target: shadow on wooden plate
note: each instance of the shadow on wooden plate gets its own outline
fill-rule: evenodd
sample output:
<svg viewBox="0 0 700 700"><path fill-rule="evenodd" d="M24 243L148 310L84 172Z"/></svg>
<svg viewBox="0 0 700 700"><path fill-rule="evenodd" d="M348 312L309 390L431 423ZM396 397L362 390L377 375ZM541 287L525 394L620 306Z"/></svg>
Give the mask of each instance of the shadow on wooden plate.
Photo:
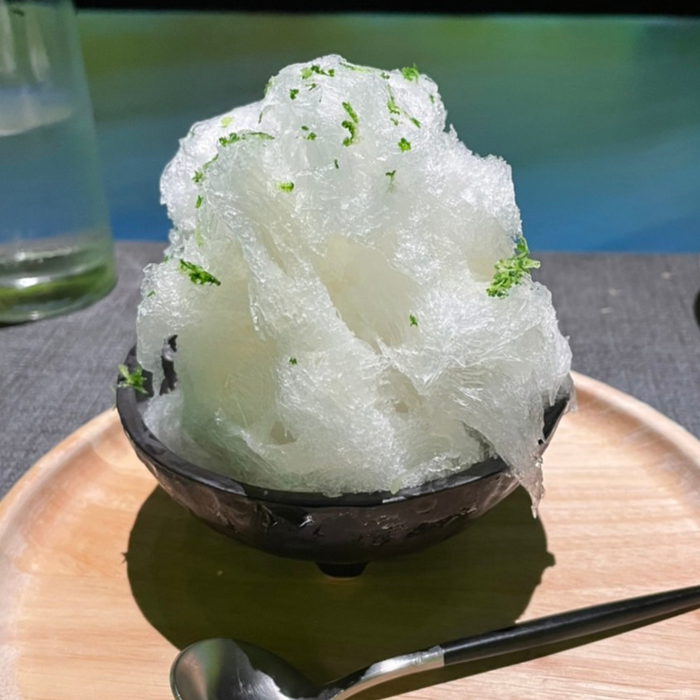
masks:
<svg viewBox="0 0 700 700"><path fill-rule="evenodd" d="M545 569L554 563L541 522L532 517L528 495L521 488L458 536L423 552L370 565L361 577L350 580L329 580L311 563L273 557L221 537L176 505L161 489L156 489L142 506L131 533L127 557L129 582L135 599L148 621L179 649L206 637L232 637L261 645L283 656L312 678L326 681L374 661L454 638L511 624L523 613Z"/></svg>

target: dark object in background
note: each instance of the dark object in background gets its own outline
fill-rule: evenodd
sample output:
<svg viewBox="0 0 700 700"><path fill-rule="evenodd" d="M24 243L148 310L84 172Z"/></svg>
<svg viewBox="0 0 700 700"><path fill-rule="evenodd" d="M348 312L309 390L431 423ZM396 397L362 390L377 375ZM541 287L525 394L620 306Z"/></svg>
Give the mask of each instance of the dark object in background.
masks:
<svg viewBox="0 0 700 700"><path fill-rule="evenodd" d="M605 2L598 0L570 0L566 2L548 2L544 0L484 0L468 3L451 0L434 0L428 4L402 3L378 0L355 0L351 2L340 2L336 0L307 0L303 2L293 2L278 0L257 1L252 0L136 0L76 0L77 7L82 8L145 10L170 10L236 12L272 12L298 14L309 13L366 13L370 12L412 14L457 14L461 15L488 14L581 15L661 15L700 16L700 4L670 0L663 2L656 0L612 0Z"/></svg>
<svg viewBox="0 0 700 700"><path fill-rule="evenodd" d="M463 472L393 493L345 494L338 497L268 489L241 483L221 474L197 466L167 449L145 426L139 404L152 397L152 382L146 381L147 393L138 393L124 385L117 390L117 409L126 433L137 455L173 499L215 530L246 545L280 556L314 561L328 575L346 577L360 574L368 562L421 550L457 534L513 491L518 484L501 459L491 458ZM545 412L544 439L541 445L541 454L545 450L569 402L567 395ZM137 368L136 349L132 348L125 363L131 373Z"/></svg>

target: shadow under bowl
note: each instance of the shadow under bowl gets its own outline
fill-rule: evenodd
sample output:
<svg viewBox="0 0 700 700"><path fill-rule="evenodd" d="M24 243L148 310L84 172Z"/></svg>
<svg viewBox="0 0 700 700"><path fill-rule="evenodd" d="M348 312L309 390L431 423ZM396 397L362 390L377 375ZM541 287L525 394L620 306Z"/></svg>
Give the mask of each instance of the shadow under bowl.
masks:
<svg viewBox="0 0 700 700"><path fill-rule="evenodd" d="M138 456L172 499L217 531L244 544L275 555L313 561L327 574L339 577L359 575L368 562L421 550L456 535L512 492L518 484L502 459L494 457L477 464L465 471L396 492L350 493L332 497L317 493L272 490L244 483L194 464L172 452L147 428L143 420L142 407L153 395L150 377L146 371L148 394L141 394L124 385L117 391L117 409L126 434ZM540 453L545 451L570 400L566 395L546 411ZM137 367L136 349L132 348L125 363L131 372Z"/></svg>

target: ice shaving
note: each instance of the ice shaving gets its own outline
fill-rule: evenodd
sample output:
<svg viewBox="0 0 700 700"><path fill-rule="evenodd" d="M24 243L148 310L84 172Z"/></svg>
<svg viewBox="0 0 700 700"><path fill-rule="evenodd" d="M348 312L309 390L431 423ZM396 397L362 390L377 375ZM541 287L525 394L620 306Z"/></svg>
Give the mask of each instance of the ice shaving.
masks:
<svg viewBox="0 0 700 700"><path fill-rule="evenodd" d="M509 166L500 157L473 154L446 125L446 111L435 83L414 67L386 71L353 64L334 54L285 68L269 81L262 100L195 124L162 175L161 193L173 226L164 261L146 268L138 317L138 361L159 387L163 379L163 352L174 362L177 387L148 401L144 420L151 431L171 450L204 467L264 488L336 495L355 492L397 491L464 470L490 456L499 455L537 503L543 492L538 443L542 436L544 410L570 388L570 348L559 330L549 291L529 276L538 263L531 258L523 233Z"/></svg>

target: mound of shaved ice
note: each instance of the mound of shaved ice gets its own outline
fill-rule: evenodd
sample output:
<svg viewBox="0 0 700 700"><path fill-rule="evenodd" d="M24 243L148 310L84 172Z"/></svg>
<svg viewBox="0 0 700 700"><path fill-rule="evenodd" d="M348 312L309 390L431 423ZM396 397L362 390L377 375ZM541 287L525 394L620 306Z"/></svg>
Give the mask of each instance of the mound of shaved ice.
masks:
<svg viewBox="0 0 700 700"><path fill-rule="evenodd" d="M412 68L387 72L348 64L340 56L327 56L306 64L290 65L270 80L263 100L194 125L161 178L162 197L174 226L165 261L146 268L138 317L138 360L159 385L163 378L161 356L168 339L176 336L177 389L150 400L145 416L148 427L172 450L202 466L265 488L325 493L393 491L461 471L491 455L500 455L537 503L543 492L537 441L542 437L544 410L569 388L570 349L559 331L549 291L524 273L495 290L495 265L525 248L509 165L499 158L475 156L446 125L446 112L434 81Z"/></svg>

